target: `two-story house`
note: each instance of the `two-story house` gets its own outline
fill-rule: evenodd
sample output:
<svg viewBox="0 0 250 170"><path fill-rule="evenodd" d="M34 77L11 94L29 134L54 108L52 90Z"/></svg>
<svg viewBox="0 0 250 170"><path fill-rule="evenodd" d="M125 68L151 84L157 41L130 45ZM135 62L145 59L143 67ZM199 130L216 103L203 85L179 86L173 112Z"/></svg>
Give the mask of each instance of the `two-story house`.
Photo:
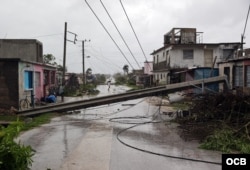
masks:
<svg viewBox="0 0 250 170"><path fill-rule="evenodd" d="M40 99L48 95L50 88L55 85L56 81L55 82L56 72L56 67L49 65L43 64L43 48L42 43L36 40L32 39L0 39L0 103L0 107L9 109L11 106L17 108L20 106L19 101L27 97L31 103L31 96Z"/></svg>
<svg viewBox="0 0 250 170"><path fill-rule="evenodd" d="M218 67L217 63L226 59L234 58L237 53L237 51L240 47L241 43L237 42L229 43L203 43L202 38L203 32L197 32L195 28L174 28L164 35L164 40L163 47L153 51L150 55L153 55L153 69L154 81L163 84L168 84L209 77L210 76L216 76L219 74Z"/></svg>

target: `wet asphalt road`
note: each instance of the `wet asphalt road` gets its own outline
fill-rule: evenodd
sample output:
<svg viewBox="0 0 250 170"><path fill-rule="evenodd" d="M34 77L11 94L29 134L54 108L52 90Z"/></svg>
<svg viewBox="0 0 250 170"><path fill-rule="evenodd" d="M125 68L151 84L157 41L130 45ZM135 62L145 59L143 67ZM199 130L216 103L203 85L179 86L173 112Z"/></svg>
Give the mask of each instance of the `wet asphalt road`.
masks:
<svg viewBox="0 0 250 170"><path fill-rule="evenodd" d="M34 161L31 169L36 170L41 170L50 169L57 170L61 169L66 170L157 170L201 170L221 170L221 165L213 164L221 162L221 154L218 152L209 151L198 149L198 142L193 140L191 141L186 141L179 136L177 125L168 121L164 121L169 118L161 114L163 112L149 102L155 99L151 98L146 99L140 99L123 102L75 111L68 115L59 117L52 119L50 123L24 133L18 138L26 145L31 145L36 152L33 158ZM123 86L113 87L108 92L106 86L98 86L101 91L100 95L105 95L124 92L126 90Z"/></svg>

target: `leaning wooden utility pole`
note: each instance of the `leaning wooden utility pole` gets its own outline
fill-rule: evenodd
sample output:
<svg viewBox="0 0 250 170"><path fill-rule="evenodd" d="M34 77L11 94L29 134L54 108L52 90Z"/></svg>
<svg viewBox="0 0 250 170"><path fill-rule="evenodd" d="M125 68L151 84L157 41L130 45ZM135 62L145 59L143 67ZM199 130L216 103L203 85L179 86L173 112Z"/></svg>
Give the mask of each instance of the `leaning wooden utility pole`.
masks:
<svg viewBox="0 0 250 170"><path fill-rule="evenodd" d="M246 30L248 18L250 10L250 3L249 6L248 10L245 24L243 34L242 32L241 39L241 49L243 52L243 47L245 35L245 30Z"/></svg>
<svg viewBox="0 0 250 170"><path fill-rule="evenodd" d="M65 80L66 63L66 49L67 35L67 22L65 22L64 35L64 43L63 58L63 68L62 81L62 85L63 91L61 95L61 99L63 103L64 101L64 94Z"/></svg>

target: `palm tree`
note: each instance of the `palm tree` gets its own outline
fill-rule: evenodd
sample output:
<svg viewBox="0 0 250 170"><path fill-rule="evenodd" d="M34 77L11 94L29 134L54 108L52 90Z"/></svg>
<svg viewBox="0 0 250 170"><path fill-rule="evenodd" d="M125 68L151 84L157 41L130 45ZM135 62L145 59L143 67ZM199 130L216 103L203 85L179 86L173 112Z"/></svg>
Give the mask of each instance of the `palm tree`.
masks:
<svg viewBox="0 0 250 170"><path fill-rule="evenodd" d="M129 68L129 67L126 63L123 67L124 74L125 76L125 72L128 76Z"/></svg>

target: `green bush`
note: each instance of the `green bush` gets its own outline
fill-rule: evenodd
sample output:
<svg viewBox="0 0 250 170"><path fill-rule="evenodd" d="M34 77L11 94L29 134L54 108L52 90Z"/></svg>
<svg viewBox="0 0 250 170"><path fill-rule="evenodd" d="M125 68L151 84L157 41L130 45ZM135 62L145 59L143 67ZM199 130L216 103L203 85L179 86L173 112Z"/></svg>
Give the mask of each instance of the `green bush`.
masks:
<svg viewBox="0 0 250 170"><path fill-rule="evenodd" d="M229 129L225 129L221 130L217 130L213 135L208 136L206 140L202 143L200 147L204 149L215 150L221 151L225 153L235 153L233 152L248 154L250 153L250 144L248 139L242 136L240 137L236 136L233 130Z"/></svg>
<svg viewBox="0 0 250 170"><path fill-rule="evenodd" d="M115 85L123 85L127 83L127 76L123 75L119 73L117 73L114 75L115 81Z"/></svg>
<svg viewBox="0 0 250 170"><path fill-rule="evenodd" d="M29 146L25 146L14 140L18 135L22 127L22 123L18 121L8 126L7 128L1 127L0 132L0 169L13 170L27 170L32 164L32 159L31 159L34 153L31 147Z"/></svg>

